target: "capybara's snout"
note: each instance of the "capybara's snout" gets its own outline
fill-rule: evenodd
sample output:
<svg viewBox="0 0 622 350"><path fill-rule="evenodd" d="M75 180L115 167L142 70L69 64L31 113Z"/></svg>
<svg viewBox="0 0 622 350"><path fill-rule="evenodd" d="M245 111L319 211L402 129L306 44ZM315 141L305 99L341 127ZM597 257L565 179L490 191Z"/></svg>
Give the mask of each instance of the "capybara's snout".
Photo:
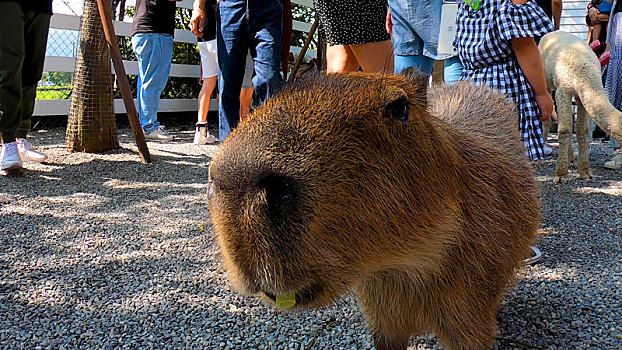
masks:
<svg viewBox="0 0 622 350"><path fill-rule="evenodd" d="M312 200L306 193L305 182L299 175L257 164L240 166L244 161L235 157L225 157L214 162L210 167L209 196L210 208L215 225L223 228L218 231L218 240L229 275L235 287L246 294L260 294L268 301L275 301L276 295L287 293L296 294L296 307L320 305L332 301L323 287L325 283L320 272L323 268L306 261L316 248L310 248L309 241L312 209L309 204Z"/></svg>

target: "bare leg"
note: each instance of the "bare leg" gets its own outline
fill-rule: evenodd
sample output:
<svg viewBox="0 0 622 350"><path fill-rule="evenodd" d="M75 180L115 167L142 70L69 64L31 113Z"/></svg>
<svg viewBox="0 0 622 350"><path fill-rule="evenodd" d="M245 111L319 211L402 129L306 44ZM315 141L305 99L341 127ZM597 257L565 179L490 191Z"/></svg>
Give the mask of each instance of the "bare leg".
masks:
<svg viewBox="0 0 622 350"><path fill-rule="evenodd" d="M250 109L254 89L252 86L249 88L243 88L241 89L240 98L240 121L243 121L248 116Z"/></svg>
<svg viewBox="0 0 622 350"><path fill-rule="evenodd" d="M593 40L599 40L600 35L602 26L603 25L599 23L597 24L593 24L592 35Z"/></svg>
<svg viewBox="0 0 622 350"><path fill-rule="evenodd" d="M353 72L358 71L359 63L351 50L350 46L338 45L332 45L328 44L326 51L326 58L327 64L326 73L338 73Z"/></svg>
<svg viewBox="0 0 622 350"><path fill-rule="evenodd" d="M577 119L576 132L578 141L579 157L578 165L580 178L585 179L593 178L590 173L589 162L589 123L586 111L583 105L579 99L577 99Z"/></svg>
<svg viewBox="0 0 622 350"><path fill-rule="evenodd" d="M210 105L211 95L216 85L217 77L204 78L202 87L199 93L198 100L198 123L206 123Z"/></svg>
<svg viewBox="0 0 622 350"><path fill-rule="evenodd" d="M388 41L369 43L357 45L349 45L357 60L364 72L381 72L392 73L394 60L393 55L392 43L389 39Z"/></svg>
<svg viewBox="0 0 622 350"><path fill-rule="evenodd" d="M556 175L554 180L555 184L566 180L568 175L568 164L569 166L568 152L572 152L572 148L571 143L572 139L573 117L571 101L571 95L564 91L558 89L556 92L556 98L558 113L558 124L559 146L559 150L556 168Z"/></svg>

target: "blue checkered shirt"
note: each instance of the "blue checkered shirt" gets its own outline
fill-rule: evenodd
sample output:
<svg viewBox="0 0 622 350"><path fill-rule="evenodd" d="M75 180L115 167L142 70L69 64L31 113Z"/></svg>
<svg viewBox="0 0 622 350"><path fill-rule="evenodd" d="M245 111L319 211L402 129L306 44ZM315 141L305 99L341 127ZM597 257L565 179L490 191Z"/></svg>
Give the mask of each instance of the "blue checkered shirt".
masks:
<svg viewBox="0 0 622 350"><path fill-rule="evenodd" d="M476 12L460 0L459 5L456 38L454 44L464 68L461 80L468 80L478 84L486 84L504 93L517 104L519 115L518 124L525 147L528 151L529 157L533 160L541 159L544 155L543 148L542 126L539 120L541 113L535 99L534 92L519 65L512 47L511 39L529 37L538 37L554 30L554 25L534 0L521 5L513 5L510 0L481 0L481 8Z"/></svg>

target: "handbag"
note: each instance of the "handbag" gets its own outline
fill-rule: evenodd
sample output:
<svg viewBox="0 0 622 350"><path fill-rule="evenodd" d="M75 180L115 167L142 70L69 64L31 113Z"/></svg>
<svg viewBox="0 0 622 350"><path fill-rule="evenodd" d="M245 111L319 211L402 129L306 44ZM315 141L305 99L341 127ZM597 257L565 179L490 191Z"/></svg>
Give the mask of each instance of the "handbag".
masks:
<svg viewBox="0 0 622 350"><path fill-rule="evenodd" d="M439 33L438 53L442 55L456 55L457 53L453 44L456 33L456 22L458 7L458 2L445 0L441 8L441 17Z"/></svg>

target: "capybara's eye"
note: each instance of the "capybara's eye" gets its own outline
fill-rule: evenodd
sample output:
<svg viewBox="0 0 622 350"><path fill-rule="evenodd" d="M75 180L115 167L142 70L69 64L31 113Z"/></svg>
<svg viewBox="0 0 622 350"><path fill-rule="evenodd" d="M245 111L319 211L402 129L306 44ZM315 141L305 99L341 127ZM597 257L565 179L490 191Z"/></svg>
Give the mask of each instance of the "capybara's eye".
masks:
<svg viewBox="0 0 622 350"><path fill-rule="evenodd" d="M276 174L271 174L264 177L256 183L257 185L265 190L269 214L273 217L282 215L294 206L298 198L298 189L295 180L289 177Z"/></svg>
<svg viewBox="0 0 622 350"><path fill-rule="evenodd" d="M404 123L408 121L410 105L412 104L407 98L406 96L402 96L385 106L385 116L386 116L394 120L400 121Z"/></svg>

